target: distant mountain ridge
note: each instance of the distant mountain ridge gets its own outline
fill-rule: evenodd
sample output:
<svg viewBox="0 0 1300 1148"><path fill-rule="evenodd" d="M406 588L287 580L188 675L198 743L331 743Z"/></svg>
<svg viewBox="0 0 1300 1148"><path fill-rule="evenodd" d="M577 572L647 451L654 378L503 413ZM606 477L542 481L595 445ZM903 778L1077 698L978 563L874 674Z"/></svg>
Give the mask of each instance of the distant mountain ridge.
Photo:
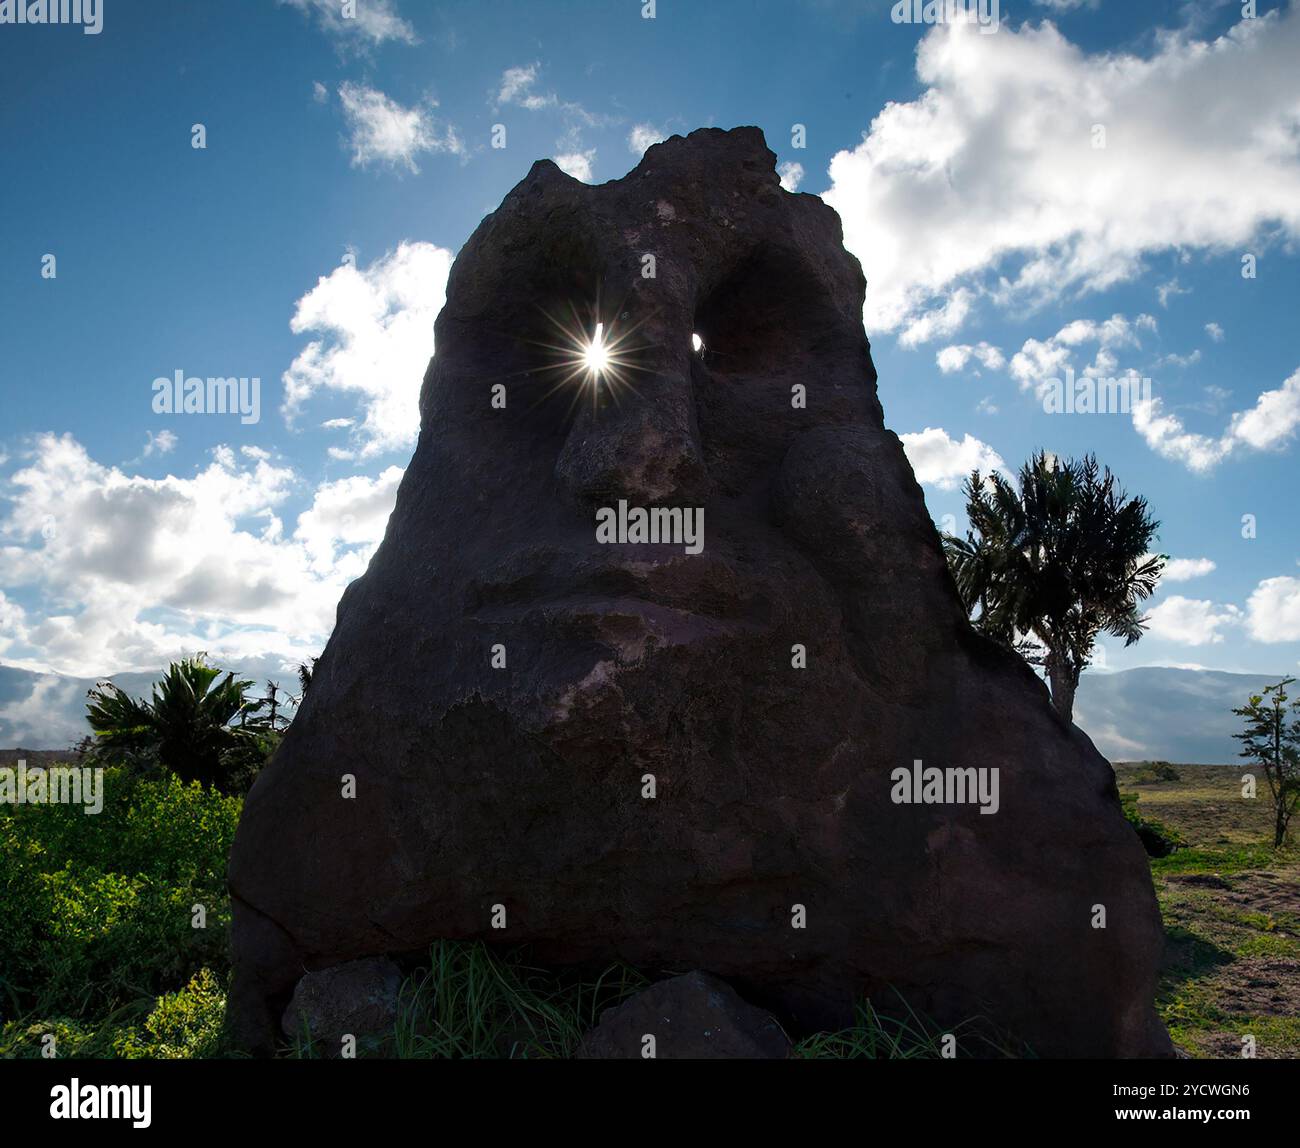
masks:
<svg viewBox="0 0 1300 1148"><path fill-rule="evenodd" d="M1241 746L1231 735L1241 728L1241 720L1231 712L1245 703L1249 696L1289 675L1284 672L1263 675L1158 667L1144 667L1111 673L1083 674L1076 698L1075 721L1111 761L1162 760L1178 763L1231 765L1239 763Z"/></svg>
<svg viewBox="0 0 1300 1148"><path fill-rule="evenodd" d="M1112 673L1085 673L1076 696L1075 721L1111 761L1160 760L1191 764L1237 764L1240 745L1231 736L1240 726L1231 709L1242 705L1248 696L1286 674L1262 675L1156 667L1143 667ZM85 719L86 692L102 679L62 677L0 665L0 746L55 750L68 748L89 732ZM296 692L297 684L280 659L258 659L236 668L239 675L261 684L269 678ZM145 697L162 672L114 674L110 679L131 694Z"/></svg>

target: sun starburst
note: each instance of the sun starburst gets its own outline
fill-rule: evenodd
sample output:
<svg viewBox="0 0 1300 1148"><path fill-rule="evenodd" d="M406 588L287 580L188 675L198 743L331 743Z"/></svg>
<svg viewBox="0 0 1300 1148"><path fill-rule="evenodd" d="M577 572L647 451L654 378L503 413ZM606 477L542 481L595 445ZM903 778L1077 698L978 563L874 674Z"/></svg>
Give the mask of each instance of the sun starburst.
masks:
<svg viewBox="0 0 1300 1148"><path fill-rule="evenodd" d="M602 399L608 398L615 402L628 393L635 394L632 378L635 374L647 370L637 362L648 346L637 340L637 331L641 324L627 322L628 314L615 312L614 318L601 319L602 307L597 303L584 319L577 307L570 305L564 315L543 311L555 334L555 340L536 344L546 351L548 361L541 371L555 376L554 385L547 391L548 396L560 391L572 391L574 404L589 396L594 406L599 406Z"/></svg>

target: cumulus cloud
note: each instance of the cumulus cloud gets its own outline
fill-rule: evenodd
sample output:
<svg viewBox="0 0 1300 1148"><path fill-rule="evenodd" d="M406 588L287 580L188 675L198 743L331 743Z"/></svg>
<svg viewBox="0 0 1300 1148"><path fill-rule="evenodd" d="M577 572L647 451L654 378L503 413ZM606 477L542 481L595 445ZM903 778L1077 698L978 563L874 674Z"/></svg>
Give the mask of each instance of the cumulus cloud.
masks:
<svg viewBox="0 0 1300 1148"><path fill-rule="evenodd" d="M967 434L959 441L952 439L944 429L927 427L921 432L899 436L918 481L945 491L957 489L973 470L978 469L985 473L996 470L1011 478L1009 470L1000 455L985 443Z"/></svg>
<svg viewBox="0 0 1300 1148"><path fill-rule="evenodd" d="M177 435L172 431L165 429L156 434L147 430L147 441L143 451L143 457L150 457L156 454L161 455L171 453L175 448L179 440Z"/></svg>
<svg viewBox="0 0 1300 1148"><path fill-rule="evenodd" d="M650 123L640 123L633 126L628 135L627 139L629 150L639 157L651 146L662 141L665 137L662 131Z"/></svg>
<svg viewBox="0 0 1300 1148"><path fill-rule="evenodd" d="M536 63L526 66L509 68L504 71L494 100L498 106L514 105L530 110L537 110L558 105L558 97L553 93L542 94L534 90L540 66Z"/></svg>
<svg viewBox="0 0 1300 1148"><path fill-rule="evenodd" d="M796 192L806 173L802 165L797 162L788 161L781 163L778 167L778 173L780 177L780 184L786 191Z"/></svg>
<svg viewBox="0 0 1300 1148"><path fill-rule="evenodd" d="M405 168L413 174L420 172L415 158L422 153L448 153L464 156L466 148L452 125L440 126L426 106L405 107L375 89L348 81L340 86L339 94L349 135L348 144L352 150L352 166L365 167L375 164Z"/></svg>
<svg viewBox="0 0 1300 1148"><path fill-rule="evenodd" d="M567 174L585 183L593 183L593 175L592 166L596 153L596 148L581 152L573 152L557 155L553 158L558 167Z"/></svg>
<svg viewBox="0 0 1300 1148"><path fill-rule="evenodd" d="M1221 325L1216 322L1210 322L1205 325L1205 331L1213 341L1217 343L1223 341L1225 337L1224 330Z"/></svg>
<svg viewBox="0 0 1300 1148"><path fill-rule="evenodd" d="M392 0L358 0L352 16L344 16L344 5L338 0L279 0L315 19L324 30L339 38L342 43L352 43L358 47L374 47L390 40L411 44L419 43L413 27L399 15Z"/></svg>
<svg viewBox="0 0 1300 1148"><path fill-rule="evenodd" d="M833 156L826 199L843 218L846 244L861 261L869 282L864 317L869 333L910 329L921 315L946 312L961 289L991 294L1001 303L1037 304L1086 290L1102 290L1138 275L1154 252L1241 250L1273 226L1289 237L1300 236L1300 160L1294 144L1300 85L1300 10L1294 6L1240 23L1218 40L1200 40L1185 32L1163 34L1150 55L1090 52L1066 39L1050 22L1002 28L992 37L963 22L934 25L918 45L916 72L925 89L916 100L887 104L856 147ZM1092 147L1092 125L1108 127L1105 149Z"/></svg>
<svg viewBox="0 0 1300 1148"><path fill-rule="evenodd" d="M1221 643L1226 639L1223 630L1239 623L1241 619L1241 611L1233 605L1217 605L1209 600L1190 599L1182 596L1171 596L1150 610L1146 616L1149 635L1183 645L1196 646Z"/></svg>
<svg viewBox="0 0 1300 1148"><path fill-rule="evenodd" d="M423 375L434 350L433 323L443 304L453 253L430 244L407 242L363 270L350 263L341 264L298 301L290 326L294 334L316 334L284 373L285 416L292 420L311 397L324 390L353 395L364 415L352 430L349 448L334 448L334 457L363 458L412 447L419 431L418 397Z"/></svg>
<svg viewBox="0 0 1300 1148"><path fill-rule="evenodd" d="M1009 361L1009 372L1023 390L1030 390L1041 395L1052 379L1062 379L1066 368L1073 365L1076 349L1089 344L1097 345L1093 361L1077 371L1080 376L1118 377L1118 361L1114 353L1116 349L1141 348L1140 331L1156 331L1157 325L1152 315L1142 314L1132 320L1117 312L1105 320L1080 319L1069 322L1046 340L1028 339Z"/></svg>
<svg viewBox="0 0 1300 1148"><path fill-rule="evenodd" d="M1215 562L1207 558L1186 559L1182 558L1170 558L1166 563L1162 571L1161 582L1182 582L1207 575L1217 568Z"/></svg>
<svg viewBox="0 0 1300 1148"><path fill-rule="evenodd" d="M1160 399L1141 400L1133 405L1132 414L1133 424L1151 449L1163 457L1179 462L1194 472L1207 473L1230 456L1241 451L1267 451L1280 450L1289 444L1300 427L1300 368L1278 388L1261 394L1252 408L1234 413L1227 428L1216 437L1189 431L1178 416L1166 412Z"/></svg>
<svg viewBox="0 0 1300 1148"><path fill-rule="evenodd" d="M913 347L936 339L950 336L962 326L971 309L973 293L965 288L959 288L953 292L942 306L917 315L906 326L899 338L900 344L906 347Z"/></svg>
<svg viewBox="0 0 1300 1148"><path fill-rule="evenodd" d="M981 365L990 370L1001 370L1006 364L1005 357L999 348L982 341L976 345L951 345L943 348L936 354L936 362L941 372L947 374L963 370L973 358Z"/></svg>
<svg viewBox="0 0 1300 1148"><path fill-rule="evenodd" d="M1282 576L1261 581L1251 595L1247 604L1247 627L1251 637L1258 641L1270 643L1292 641L1300 641L1300 579Z"/></svg>
<svg viewBox="0 0 1300 1148"><path fill-rule="evenodd" d="M395 466L373 478L355 477L320 486L287 535L282 517L286 503L302 485L299 475L255 448L216 447L209 463L190 477L143 478L97 462L71 435L37 437L26 465L12 475L8 511L0 521L0 578L7 587L25 587L37 602L21 610L0 593L1 651L8 663L81 676L154 669L184 651L207 650L230 661L269 654L304 657L319 651L332 626L337 602L346 584L362 572L382 534L401 473Z"/></svg>

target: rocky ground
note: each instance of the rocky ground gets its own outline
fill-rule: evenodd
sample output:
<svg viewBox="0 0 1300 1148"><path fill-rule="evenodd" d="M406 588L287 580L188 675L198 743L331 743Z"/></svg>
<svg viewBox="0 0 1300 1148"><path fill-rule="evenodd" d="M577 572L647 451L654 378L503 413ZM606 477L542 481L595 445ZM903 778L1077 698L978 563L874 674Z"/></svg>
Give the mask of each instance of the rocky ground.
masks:
<svg viewBox="0 0 1300 1148"><path fill-rule="evenodd" d="M1292 845L1276 853L1271 847L1271 809L1265 788L1255 801L1241 798L1242 766L1177 766L1178 781L1152 781L1146 765L1122 764L1115 767L1121 791L1139 793L1139 810L1182 834L1189 846L1151 863L1168 940L1157 1005L1177 1045L1193 1057L1241 1057L1247 1036L1255 1037L1255 1055L1262 1058L1300 1058L1300 847Z"/></svg>

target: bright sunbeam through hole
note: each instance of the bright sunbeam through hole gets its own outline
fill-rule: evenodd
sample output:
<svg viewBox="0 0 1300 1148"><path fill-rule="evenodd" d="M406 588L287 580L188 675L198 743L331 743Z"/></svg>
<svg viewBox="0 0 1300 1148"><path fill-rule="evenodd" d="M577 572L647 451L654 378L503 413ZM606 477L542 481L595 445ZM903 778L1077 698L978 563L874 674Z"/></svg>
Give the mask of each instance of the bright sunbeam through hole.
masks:
<svg viewBox="0 0 1300 1148"><path fill-rule="evenodd" d="M605 345L603 336L604 328L603 323L597 323L593 339L583 352L583 361L589 373L598 378L605 371L609 360L608 351Z"/></svg>

